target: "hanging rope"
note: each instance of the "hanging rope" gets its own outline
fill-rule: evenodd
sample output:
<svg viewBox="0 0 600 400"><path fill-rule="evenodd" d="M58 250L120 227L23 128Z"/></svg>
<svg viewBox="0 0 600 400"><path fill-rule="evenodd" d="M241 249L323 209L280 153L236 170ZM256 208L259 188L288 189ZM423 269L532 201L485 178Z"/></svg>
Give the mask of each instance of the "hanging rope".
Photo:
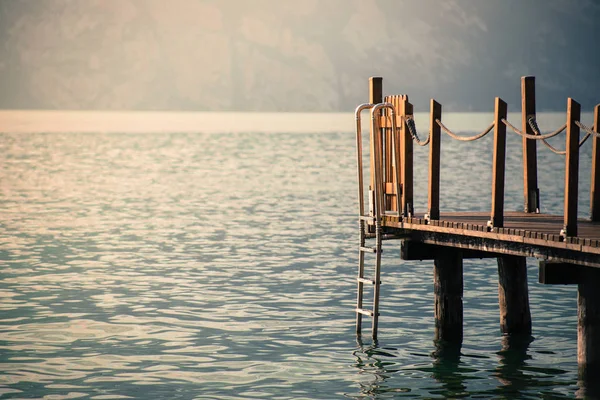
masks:
<svg viewBox="0 0 600 400"><path fill-rule="evenodd" d="M542 135L538 126L537 123L535 116L531 115L527 119L529 125L536 136L542 136ZM556 154L560 155L564 155L566 154L566 150L560 151L562 150L559 150L554 147L544 139L542 139L542 143L551 151ZM566 124L559 128L559 129L557 134L561 132L566 128Z"/></svg>
<svg viewBox="0 0 600 400"><path fill-rule="evenodd" d="M411 135L414 141L420 146L426 146L428 145L430 141L431 136L430 133L425 141L421 141L418 135L414 119L412 116L407 116L405 119L406 124Z"/></svg>
<svg viewBox="0 0 600 400"><path fill-rule="evenodd" d="M554 153L560 155L566 155L566 150L561 151L557 149L550 144L545 140L542 140L543 144L547 147Z"/></svg>
<svg viewBox="0 0 600 400"><path fill-rule="evenodd" d="M600 133L596 132L592 129L583 124L579 121L575 121L575 124L581 129L587 133L587 134L584 141L588 139L586 138L591 135L595 136L596 137L600 137Z"/></svg>
<svg viewBox="0 0 600 400"><path fill-rule="evenodd" d="M483 137L489 133L494 127L494 122L482 132L479 134L472 136L468 137L462 136L457 135L451 131L444 125L442 123L439 119L436 119L436 122L444 132L454 139L461 141L474 141L479 139Z"/></svg>
<svg viewBox="0 0 600 400"><path fill-rule="evenodd" d="M519 130L513 125L505 119L500 120L517 134L520 136L531 139L538 140L545 140L553 137L557 135L563 131L566 127L566 124L565 124L554 132L544 135L533 135L525 133L524 133ZM537 129L537 124L536 127ZM539 129L538 132L539 134Z"/></svg>

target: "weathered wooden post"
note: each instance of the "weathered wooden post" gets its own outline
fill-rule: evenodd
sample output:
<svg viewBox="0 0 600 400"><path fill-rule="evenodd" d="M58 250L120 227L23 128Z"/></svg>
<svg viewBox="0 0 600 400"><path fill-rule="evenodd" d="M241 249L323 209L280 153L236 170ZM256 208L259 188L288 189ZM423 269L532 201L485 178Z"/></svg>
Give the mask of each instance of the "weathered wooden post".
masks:
<svg viewBox="0 0 600 400"><path fill-rule="evenodd" d="M402 204L401 191L402 177L401 173L402 169L401 152L401 143L402 122L403 118L402 111L402 103L405 95L394 95L389 97L389 101L393 106L395 114L395 123L396 129L393 133L393 146L394 156L393 177L390 189L391 196L393 200L392 202L391 211L397 211L401 216L402 210Z"/></svg>
<svg viewBox="0 0 600 400"><path fill-rule="evenodd" d="M440 340L457 343L461 343L463 338L463 259L460 250L452 249L442 249L440 248L434 260L434 296L435 310L434 314L435 318L435 341Z"/></svg>
<svg viewBox="0 0 600 400"><path fill-rule="evenodd" d="M403 215L408 216L413 214L413 144L412 137L406 122L406 118L413 115L413 106L408 100L408 96L404 95L403 98L400 109L402 117L402 121L400 132L401 161L402 193L402 199Z"/></svg>
<svg viewBox="0 0 600 400"><path fill-rule="evenodd" d="M566 159L565 180L564 213L564 227L563 232L565 237L573 237L577 236L578 181L579 157L579 128L575 122L580 120L580 104L571 98L568 98L567 109Z"/></svg>
<svg viewBox="0 0 600 400"><path fill-rule="evenodd" d="M531 335L531 319L528 296L528 291L526 261L525 257L509 256L500 256L497 261L499 278L498 288L501 332L505 334L516 335ZM507 117L507 104L499 98L495 99L495 116L494 145L492 183L492 202L491 223L493 227L503 227L505 165L506 143L506 125L501 121ZM527 89L522 93L530 93L528 80L523 79L523 87ZM528 169L527 163L524 163L525 170L536 174L535 163L533 170ZM526 154L526 144L524 140L524 154ZM535 160L535 142L533 155ZM526 208L528 203L526 198Z"/></svg>
<svg viewBox="0 0 600 400"><path fill-rule="evenodd" d="M599 172L600 164L600 144L598 136L594 136L592 139L592 159L591 182L590 196L591 220L596 222L600 220L600 170ZM593 128L596 133L600 133L600 103L594 109L594 126Z"/></svg>
<svg viewBox="0 0 600 400"><path fill-rule="evenodd" d="M493 163L492 180L492 188L491 223L493 227L503 227L504 195L505 173L506 136L506 126L501 120L507 118L507 104L501 99L497 97L495 100L494 133Z"/></svg>
<svg viewBox="0 0 600 400"><path fill-rule="evenodd" d="M600 290L600 269L573 264L556 262L540 261L539 266L539 282L545 284L578 284L578 296L577 300L578 318L577 334L578 338L577 349L577 356L579 367L580 377L589 389L593 387L600 393L600 386L597 379L600 374Z"/></svg>
<svg viewBox="0 0 600 400"><path fill-rule="evenodd" d="M537 155L536 140L522 137L523 155L524 187L524 211L527 213L539 212L540 207L539 200L539 190L537 186ZM523 76L521 80L522 114L522 132L530 134L535 134L529 123L529 118L536 116L535 87L535 77L531 76Z"/></svg>
<svg viewBox="0 0 600 400"><path fill-rule="evenodd" d="M498 265L499 281L498 288L501 330L503 334L516 335L530 335L532 326L528 295L526 257L505 255L498 257Z"/></svg>
<svg viewBox="0 0 600 400"><path fill-rule="evenodd" d="M375 160L374 155L375 143L373 139L380 136L378 133L371 132L370 145L370 176L369 199L369 211L371 215L374 215L374 201L375 179ZM383 96L382 77L369 77L369 103L374 104L382 103Z"/></svg>
<svg viewBox="0 0 600 400"><path fill-rule="evenodd" d="M430 125L429 162L429 179L428 202L428 214L430 220L439 220L440 214L439 204L440 198L440 166L441 156L440 152L441 138L440 127L436 120L441 120L442 112L442 106L433 99L431 99L430 106Z"/></svg>
<svg viewBox="0 0 600 400"><path fill-rule="evenodd" d="M384 172L385 170L384 181L385 201L384 205L386 210L392 210L393 186L392 184L393 180L393 172L392 159L393 149L392 145L393 141L392 135L394 134L392 131L392 126L390 118L391 114L391 110L387 109L383 110L382 124L381 124L384 134ZM383 97L385 102L390 102L392 96Z"/></svg>
<svg viewBox="0 0 600 400"><path fill-rule="evenodd" d="M598 279L598 271L595 271L594 277L589 277L581 281L578 285L578 363L583 374L587 376L599 376L591 373L600 371L600 292L598 289L600 286L600 279Z"/></svg>

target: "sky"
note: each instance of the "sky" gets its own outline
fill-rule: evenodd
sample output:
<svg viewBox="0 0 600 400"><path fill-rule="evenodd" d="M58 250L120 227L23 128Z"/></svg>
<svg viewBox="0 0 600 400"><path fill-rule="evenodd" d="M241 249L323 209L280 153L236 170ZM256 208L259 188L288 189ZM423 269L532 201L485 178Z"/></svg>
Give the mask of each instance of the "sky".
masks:
<svg viewBox="0 0 600 400"><path fill-rule="evenodd" d="M563 111L569 96L579 101L587 112L600 102L600 56L594 38L600 37L600 2L592 0L517 0L491 1L463 0L304 0L300 2L285 0L175 0L167 2L160 0L0 0L0 109L242 111L349 111L367 99L369 76L383 76L385 94L408 94L418 111L426 111L430 98L435 98L449 111L490 111L497 95L509 103L509 110L520 106L520 77L527 75L536 76L539 111Z"/></svg>

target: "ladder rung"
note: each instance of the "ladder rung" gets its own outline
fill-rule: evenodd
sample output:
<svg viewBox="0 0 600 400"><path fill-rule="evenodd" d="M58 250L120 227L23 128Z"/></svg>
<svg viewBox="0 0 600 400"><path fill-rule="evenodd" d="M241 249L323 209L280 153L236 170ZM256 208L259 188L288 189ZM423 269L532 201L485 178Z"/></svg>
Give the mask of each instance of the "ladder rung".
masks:
<svg viewBox="0 0 600 400"><path fill-rule="evenodd" d="M365 309L356 308L355 311L355 312L368 316L373 317L374 313L372 311Z"/></svg>
<svg viewBox="0 0 600 400"><path fill-rule="evenodd" d="M368 284L375 284L375 281L371 279L363 278L359 277L358 276L357 281L360 282Z"/></svg>
<svg viewBox="0 0 600 400"><path fill-rule="evenodd" d="M401 236L397 235L389 234L386 234L382 235L382 240L388 240L405 239L409 237L408 235ZM372 239L376 238L376 234L370 233L366 234L365 235L365 239Z"/></svg>
<svg viewBox="0 0 600 400"><path fill-rule="evenodd" d="M367 247L360 246L359 249L360 251L364 252L377 253L377 248Z"/></svg>
<svg viewBox="0 0 600 400"><path fill-rule="evenodd" d="M392 234L386 234L382 235L382 240L393 240L400 239L404 238L404 237Z"/></svg>
<svg viewBox="0 0 600 400"><path fill-rule="evenodd" d="M369 216L359 216L359 220L365 221L368 222L375 223L375 217Z"/></svg>

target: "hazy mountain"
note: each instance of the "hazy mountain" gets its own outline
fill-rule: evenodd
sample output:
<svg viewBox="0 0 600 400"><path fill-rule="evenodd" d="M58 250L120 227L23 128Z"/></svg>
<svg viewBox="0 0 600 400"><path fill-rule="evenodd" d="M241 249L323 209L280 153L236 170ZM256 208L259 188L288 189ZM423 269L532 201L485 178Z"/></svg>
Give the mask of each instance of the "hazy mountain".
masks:
<svg viewBox="0 0 600 400"><path fill-rule="evenodd" d="M71 109L141 109L301 111L350 110L367 99L367 77L374 75L384 76L385 93L408 93L419 110L425 110L430 96L440 100L447 110L491 110L494 96L502 96L513 107L519 108L519 77L530 73L537 76L539 109L564 109L568 95L574 97L588 109L600 101L600 55L596 38L600 37L600 1L547 0L543 1L413 0L170 0L0 0L0 108Z"/></svg>

